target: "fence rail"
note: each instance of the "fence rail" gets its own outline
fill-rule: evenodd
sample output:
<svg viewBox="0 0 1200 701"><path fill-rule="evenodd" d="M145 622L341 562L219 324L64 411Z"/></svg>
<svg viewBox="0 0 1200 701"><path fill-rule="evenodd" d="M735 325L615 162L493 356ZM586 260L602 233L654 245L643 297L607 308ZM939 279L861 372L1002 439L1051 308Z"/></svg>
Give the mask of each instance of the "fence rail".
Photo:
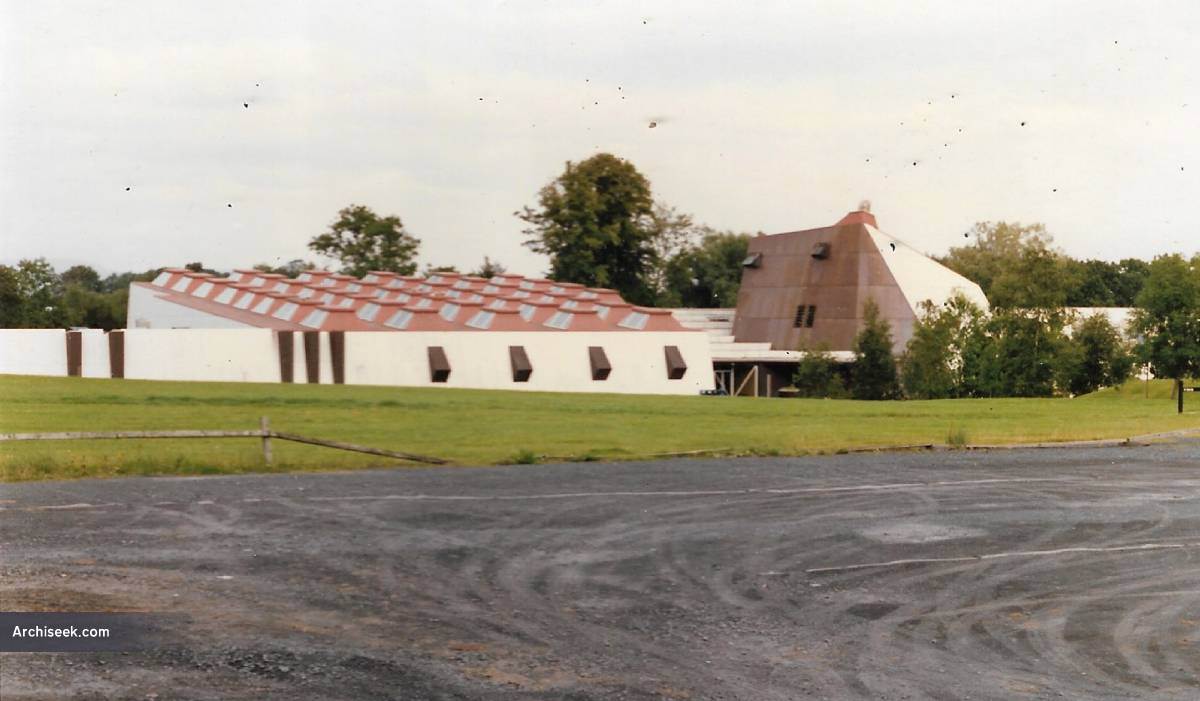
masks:
<svg viewBox="0 0 1200 701"><path fill-rule="evenodd" d="M271 439L275 439L381 456L420 463L440 465L449 462L441 458L400 451L396 451L272 430L267 417L263 417L259 429L249 430L173 430L151 431L97 431L75 432L21 433L0 434L0 441L79 440L212 438L261 438L264 461L268 465L272 463Z"/></svg>

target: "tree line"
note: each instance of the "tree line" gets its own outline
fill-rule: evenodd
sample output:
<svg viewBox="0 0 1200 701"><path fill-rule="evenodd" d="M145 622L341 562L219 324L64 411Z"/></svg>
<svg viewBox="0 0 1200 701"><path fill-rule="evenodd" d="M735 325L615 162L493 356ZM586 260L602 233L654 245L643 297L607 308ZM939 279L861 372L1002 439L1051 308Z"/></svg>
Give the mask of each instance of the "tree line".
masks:
<svg viewBox="0 0 1200 701"><path fill-rule="evenodd" d="M923 302L911 339L898 357L894 355L891 328L870 299L864 309L865 326L855 339L855 361L846 366L836 363L826 348L810 349L797 366L794 383L801 396L863 399L1074 396L1123 383L1138 365L1148 367L1157 377L1177 380L1177 390L1184 378L1200 377L1200 254L1189 260L1176 253L1157 257L1147 265L1129 329L1132 342L1103 315L1078 315L1060 306L995 306L987 313L959 294L941 306Z"/></svg>

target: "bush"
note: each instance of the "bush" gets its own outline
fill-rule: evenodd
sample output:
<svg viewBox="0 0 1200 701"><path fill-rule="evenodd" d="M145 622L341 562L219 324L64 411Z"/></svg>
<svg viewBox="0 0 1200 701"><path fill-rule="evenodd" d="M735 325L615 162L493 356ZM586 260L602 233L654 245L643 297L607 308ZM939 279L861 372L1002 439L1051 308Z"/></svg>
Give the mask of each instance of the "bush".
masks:
<svg viewBox="0 0 1200 701"><path fill-rule="evenodd" d="M846 396L845 382L838 369L838 365L829 351L827 344L822 344L812 349L803 350L803 355L797 366L793 380L793 385L799 392L799 396L813 398L841 398Z"/></svg>

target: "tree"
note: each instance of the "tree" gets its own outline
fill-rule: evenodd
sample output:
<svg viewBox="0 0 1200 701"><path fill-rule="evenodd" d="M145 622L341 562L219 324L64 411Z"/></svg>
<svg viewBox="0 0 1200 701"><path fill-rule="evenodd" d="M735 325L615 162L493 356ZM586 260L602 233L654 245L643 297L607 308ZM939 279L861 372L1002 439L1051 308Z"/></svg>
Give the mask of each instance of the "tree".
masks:
<svg viewBox="0 0 1200 701"><path fill-rule="evenodd" d="M928 301L921 303L921 314L914 325L914 332L906 347L901 363L901 376L905 393L912 398L933 399L966 396L969 392L965 378L967 343L982 322L983 312L963 295L957 294L940 307Z"/></svg>
<svg viewBox="0 0 1200 701"><path fill-rule="evenodd" d="M799 396L814 398L843 398L846 393L844 380L838 370L837 364L826 345L822 344L814 348L805 350L798 363L793 378L793 385L799 392Z"/></svg>
<svg viewBox="0 0 1200 701"><path fill-rule="evenodd" d="M591 286L614 288L630 301L639 304L653 304L656 293L653 277L666 238L687 227L691 221L664 207L656 208L648 181L630 162L606 153L600 153L578 163L568 162L562 174L539 191L537 208L525 207L515 214L529 225L523 232L529 237L524 245L551 258L550 279L575 282Z"/></svg>
<svg viewBox="0 0 1200 701"><path fill-rule="evenodd" d="M61 328L66 326L66 316L61 299L63 290L62 281L49 262L42 258L21 260L16 269L17 287L22 300L22 325L31 328Z"/></svg>
<svg viewBox="0 0 1200 701"><path fill-rule="evenodd" d="M351 205L339 211L337 220L330 226L328 231L313 237L307 246L314 252L337 259L342 265L342 273L360 277L372 270L389 271L404 275L412 275L417 269L415 258L421 241L407 232L398 216L380 217L367 207L360 205Z"/></svg>
<svg viewBox="0 0 1200 701"><path fill-rule="evenodd" d="M857 355L851 374L851 393L854 399L878 400L896 398L900 396L895 359L892 354L893 342L888 322L880 316L879 307L873 299L868 299L863 310L864 326L855 339L855 351Z"/></svg>
<svg viewBox="0 0 1200 701"><path fill-rule="evenodd" d="M17 271L10 266L0 265L0 328L19 328L24 326L24 305Z"/></svg>
<svg viewBox="0 0 1200 701"><path fill-rule="evenodd" d="M491 260L489 257L485 256L483 261L479 268L469 274L473 276L489 279L497 276L503 274L506 270L505 266L496 261Z"/></svg>
<svg viewBox="0 0 1200 701"><path fill-rule="evenodd" d="M1142 289L1137 298L1137 308L1131 328L1140 338L1138 349L1139 358L1150 366L1155 375L1176 380L1176 390L1182 389L1183 378L1200 376L1200 256L1189 261L1177 254L1157 256L1151 263ZM1182 394L1178 393L1179 411L1182 412Z"/></svg>
<svg viewBox="0 0 1200 701"><path fill-rule="evenodd" d="M99 275L94 269L89 266L83 265L75 265L65 271L61 274L61 279L64 286L68 287L75 286L90 291L97 292L101 291L101 280Z"/></svg>
<svg viewBox="0 0 1200 701"><path fill-rule="evenodd" d="M1011 269L1027 250L1050 251L1053 239L1042 224L1023 225L1017 222L977 222L965 236L974 236L974 241L969 245L951 248L947 256L943 257L940 262L980 285L985 295L991 300L993 283L1002 273Z"/></svg>
<svg viewBox="0 0 1200 701"><path fill-rule="evenodd" d="M422 271L422 274L427 277L442 272L458 273L457 267L453 265L439 265L427 264Z"/></svg>
<svg viewBox="0 0 1200 701"><path fill-rule="evenodd" d="M303 272L318 269L315 263L301 259L293 259L279 266L273 266L268 263L261 263L251 266L256 270L268 273L281 274L289 278L296 278Z"/></svg>
<svg viewBox="0 0 1200 701"><path fill-rule="evenodd" d="M1132 370L1133 360L1116 328L1103 316L1097 314L1085 318L1075 324L1072 335L1060 350L1056 358L1058 377L1057 384L1062 391L1075 395L1090 393L1102 387L1119 385L1129 378Z"/></svg>
<svg viewBox="0 0 1200 701"><path fill-rule="evenodd" d="M686 246L666 262L664 289L658 299L659 306L684 307L735 307L743 268L742 264L747 254L750 235L730 232L721 232L702 226L700 243Z"/></svg>
<svg viewBox="0 0 1200 701"><path fill-rule="evenodd" d="M972 368L975 396L1044 397L1054 395L1057 364L1056 359L1066 346L1067 340L1063 330L1066 324L1066 313L1060 309L1001 309L994 311L984 326L982 337L973 340L976 353L972 359L978 366Z"/></svg>

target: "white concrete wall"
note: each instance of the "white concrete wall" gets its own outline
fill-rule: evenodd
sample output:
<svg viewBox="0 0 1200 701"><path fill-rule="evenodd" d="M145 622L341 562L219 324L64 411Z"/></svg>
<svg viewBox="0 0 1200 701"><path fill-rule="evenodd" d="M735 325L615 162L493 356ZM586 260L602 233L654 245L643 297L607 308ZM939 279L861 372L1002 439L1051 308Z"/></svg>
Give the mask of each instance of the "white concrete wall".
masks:
<svg viewBox="0 0 1200 701"><path fill-rule="evenodd" d="M131 285L127 311L127 324L132 329L141 328L189 329L193 328L242 329L257 328L224 317L193 309L184 305L160 299L155 288L136 283Z"/></svg>
<svg viewBox="0 0 1200 701"><path fill-rule="evenodd" d="M427 386L517 390L691 395L713 387L712 361L705 332L461 332L346 332L345 383L366 385ZM264 329L134 329L125 330L125 377L131 379L205 381L279 382L281 377L276 332ZM0 373L66 376L66 332L59 330L0 330ZM107 335L97 330L85 330L82 339L84 377L109 377ZM431 383L427 350L431 346L443 346L452 369L447 383ZM534 369L528 383L513 382L508 346L523 346ZM613 371L606 381L592 381L587 347L603 346ZM677 345L689 369L681 380L667 380L664 346ZM320 334L320 383L332 383L332 357L328 332ZM294 382L306 383L302 333L294 334Z"/></svg>
<svg viewBox="0 0 1200 701"><path fill-rule="evenodd" d="M111 368L109 362L108 335L102 330L98 329L84 329L80 331L81 335L82 366L81 373L83 377L107 378L111 376Z"/></svg>
<svg viewBox="0 0 1200 701"><path fill-rule="evenodd" d="M65 331L60 329L0 329L0 373L57 376L67 376Z"/></svg>
<svg viewBox="0 0 1200 701"><path fill-rule="evenodd" d="M415 332L393 333L350 332L346 334L346 384L417 386L437 386L544 391L636 393L649 394L696 394L702 389L713 389L712 365L706 333L690 332L580 332L560 333L538 332ZM431 383L427 352L429 346L443 346L452 369L448 383ZM528 382L513 383L508 348L515 345L524 347L534 371ZM613 371L605 382L592 380L587 347L603 346ZM664 346L677 345L689 369L681 380L667 380Z"/></svg>
<svg viewBox="0 0 1200 701"><path fill-rule="evenodd" d="M125 377L129 379L226 381L278 382L280 378L277 344L273 331L264 329L129 329L125 333Z"/></svg>

